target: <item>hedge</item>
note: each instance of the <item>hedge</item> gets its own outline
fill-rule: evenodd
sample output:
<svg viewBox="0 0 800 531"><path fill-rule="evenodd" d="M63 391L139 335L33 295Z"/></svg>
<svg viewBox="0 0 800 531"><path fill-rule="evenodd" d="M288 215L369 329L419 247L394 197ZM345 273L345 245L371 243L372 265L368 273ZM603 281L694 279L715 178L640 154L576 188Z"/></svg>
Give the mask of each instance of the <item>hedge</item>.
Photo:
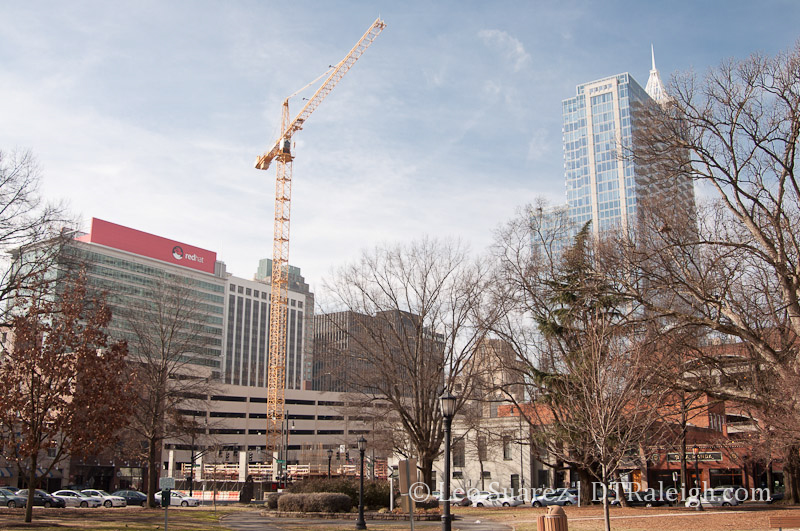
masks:
<svg viewBox="0 0 800 531"><path fill-rule="evenodd" d="M272 492L267 495L265 499L265 504L267 509L274 510L278 509L278 499L285 493L279 492Z"/></svg>
<svg viewBox="0 0 800 531"><path fill-rule="evenodd" d="M358 506L359 488L359 480L354 478L314 478L293 483L286 492L297 493L330 492L345 494L350 497L353 506ZM382 480L366 480L364 484L364 503L366 507L376 509L389 506L390 494L388 481Z"/></svg>
<svg viewBox="0 0 800 531"><path fill-rule="evenodd" d="M303 493L299 494L285 493L278 498L277 507L279 511L288 512L349 512L352 506L351 500L349 496L342 494L317 492L319 493Z"/></svg>

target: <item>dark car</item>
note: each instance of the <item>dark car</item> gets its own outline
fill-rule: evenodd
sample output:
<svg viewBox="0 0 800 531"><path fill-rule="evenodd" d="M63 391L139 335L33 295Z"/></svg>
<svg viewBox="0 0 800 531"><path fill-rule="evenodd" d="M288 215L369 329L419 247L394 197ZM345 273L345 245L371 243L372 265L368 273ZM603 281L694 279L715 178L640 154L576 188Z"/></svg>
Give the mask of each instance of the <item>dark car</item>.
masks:
<svg viewBox="0 0 800 531"><path fill-rule="evenodd" d="M66 503L63 499L53 496L42 490L38 489L34 491L33 506L41 506L46 508L53 507L62 508L66 507ZM27 501L28 495L28 489L24 489L17 492L17 496L24 497Z"/></svg>
<svg viewBox="0 0 800 531"><path fill-rule="evenodd" d="M654 489L645 489L647 490L626 492L622 493L629 506L641 506L650 507L661 506L669 503L668 500L664 500L658 490ZM613 505L620 505L620 501L618 499L614 499L611 503Z"/></svg>
<svg viewBox="0 0 800 531"><path fill-rule="evenodd" d="M0 488L0 506L5 506L9 508L25 507L27 503L27 499L23 498L8 490Z"/></svg>
<svg viewBox="0 0 800 531"><path fill-rule="evenodd" d="M139 505L143 507L147 507L147 495L139 491L133 490L119 490L112 493L113 496L118 496L124 498L129 506L137 506ZM160 505L156 499L156 505Z"/></svg>

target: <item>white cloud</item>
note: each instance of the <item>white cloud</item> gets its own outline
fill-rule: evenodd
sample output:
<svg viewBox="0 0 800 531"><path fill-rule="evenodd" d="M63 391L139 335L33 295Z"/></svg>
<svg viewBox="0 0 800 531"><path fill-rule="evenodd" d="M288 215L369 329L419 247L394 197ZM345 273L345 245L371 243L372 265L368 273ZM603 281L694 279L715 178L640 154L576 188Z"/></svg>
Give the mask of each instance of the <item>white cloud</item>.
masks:
<svg viewBox="0 0 800 531"><path fill-rule="evenodd" d="M518 72L528 65L531 60L530 54L526 51L524 46L521 41L504 31L498 30L481 30L478 34L484 44L503 54L504 58L511 64L514 71Z"/></svg>

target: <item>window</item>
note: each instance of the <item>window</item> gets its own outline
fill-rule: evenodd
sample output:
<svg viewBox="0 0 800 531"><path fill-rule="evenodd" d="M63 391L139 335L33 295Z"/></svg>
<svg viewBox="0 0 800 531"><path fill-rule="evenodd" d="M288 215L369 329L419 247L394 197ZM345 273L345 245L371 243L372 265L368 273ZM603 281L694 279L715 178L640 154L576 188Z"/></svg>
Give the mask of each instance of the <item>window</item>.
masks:
<svg viewBox="0 0 800 531"><path fill-rule="evenodd" d="M477 449L478 459L481 461L485 461L487 458L487 453L486 436L478 436L477 441Z"/></svg>
<svg viewBox="0 0 800 531"><path fill-rule="evenodd" d="M463 472L461 471L453 471L452 474L452 478L455 479L463 479Z"/></svg>
<svg viewBox="0 0 800 531"><path fill-rule="evenodd" d="M512 459L512 442L509 436L503 436L503 459L507 461Z"/></svg>
<svg viewBox="0 0 800 531"><path fill-rule="evenodd" d="M482 478L485 479L491 479L491 471L485 470L482 473Z"/></svg>
<svg viewBox="0 0 800 531"><path fill-rule="evenodd" d="M454 442L452 449L452 461L453 467L465 467L465 448L464 439Z"/></svg>

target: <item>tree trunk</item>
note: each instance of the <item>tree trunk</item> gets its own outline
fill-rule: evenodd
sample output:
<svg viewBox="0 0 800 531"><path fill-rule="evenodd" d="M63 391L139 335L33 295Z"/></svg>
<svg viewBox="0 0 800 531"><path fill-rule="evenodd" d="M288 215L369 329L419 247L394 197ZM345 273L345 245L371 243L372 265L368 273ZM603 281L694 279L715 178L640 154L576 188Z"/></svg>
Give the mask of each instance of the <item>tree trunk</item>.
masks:
<svg viewBox="0 0 800 531"><path fill-rule="evenodd" d="M617 497L621 507L627 507L629 506L628 502L628 498L624 489L621 485L621 477L619 472L616 472L614 475L617 485Z"/></svg>
<svg viewBox="0 0 800 531"><path fill-rule="evenodd" d="M38 464L38 452L34 452L30 464L30 469L28 475L28 500L26 505L25 520L26 524L32 522L32 514L34 495L37 487L36 476L36 471Z"/></svg>
<svg viewBox="0 0 800 531"><path fill-rule="evenodd" d="M800 460L798 457L798 446L791 446L787 449L787 453L784 464L784 476L785 492L784 503L795 505L800 501Z"/></svg>
<svg viewBox="0 0 800 531"><path fill-rule="evenodd" d="M593 505L594 495L592 477L588 470L582 468L578 468L578 474L580 483L579 486L579 497L581 505Z"/></svg>
<svg viewBox="0 0 800 531"><path fill-rule="evenodd" d="M687 420L686 401L685 396L682 396L681 428L680 463L680 501L685 501L687 494L687 484L688 480L686 456L687 444Z"/></svg>
<svg viewBox="0 0 800 531"><path fill-rule="evenodd" d="M772 499L774 492L774 487L773 466L771 458L768 463L767 470L767 486L770 500Z"/></svg>
<svg viewBox="0 0 800 531"><path fill-rule="evenodd" d="M603 465L602 472L602 487L604 524L605 531L611 531L610 520L609 508L608 493L608 479L605 465Z"/></svg>
<svg viewBox="0 0 800 531"><path fill-rule="evenodd" d="M157 482L160 475L157 461L158 457L155 438L150 438L148 441L148 458L147 462L148 468L148 486L147 488L148 506L154 508L156 505L154 496L157 491Z"/></svg>
<svg viewBox="0 0 800 531"><path fill-rule="evenodd" d="M426 456L420 455L418 466L422 473L422 479L423 483L429 487L430 491L436 490L436 487L433 483L432 472L434 459L429 456L425 455Z"/></svg>

